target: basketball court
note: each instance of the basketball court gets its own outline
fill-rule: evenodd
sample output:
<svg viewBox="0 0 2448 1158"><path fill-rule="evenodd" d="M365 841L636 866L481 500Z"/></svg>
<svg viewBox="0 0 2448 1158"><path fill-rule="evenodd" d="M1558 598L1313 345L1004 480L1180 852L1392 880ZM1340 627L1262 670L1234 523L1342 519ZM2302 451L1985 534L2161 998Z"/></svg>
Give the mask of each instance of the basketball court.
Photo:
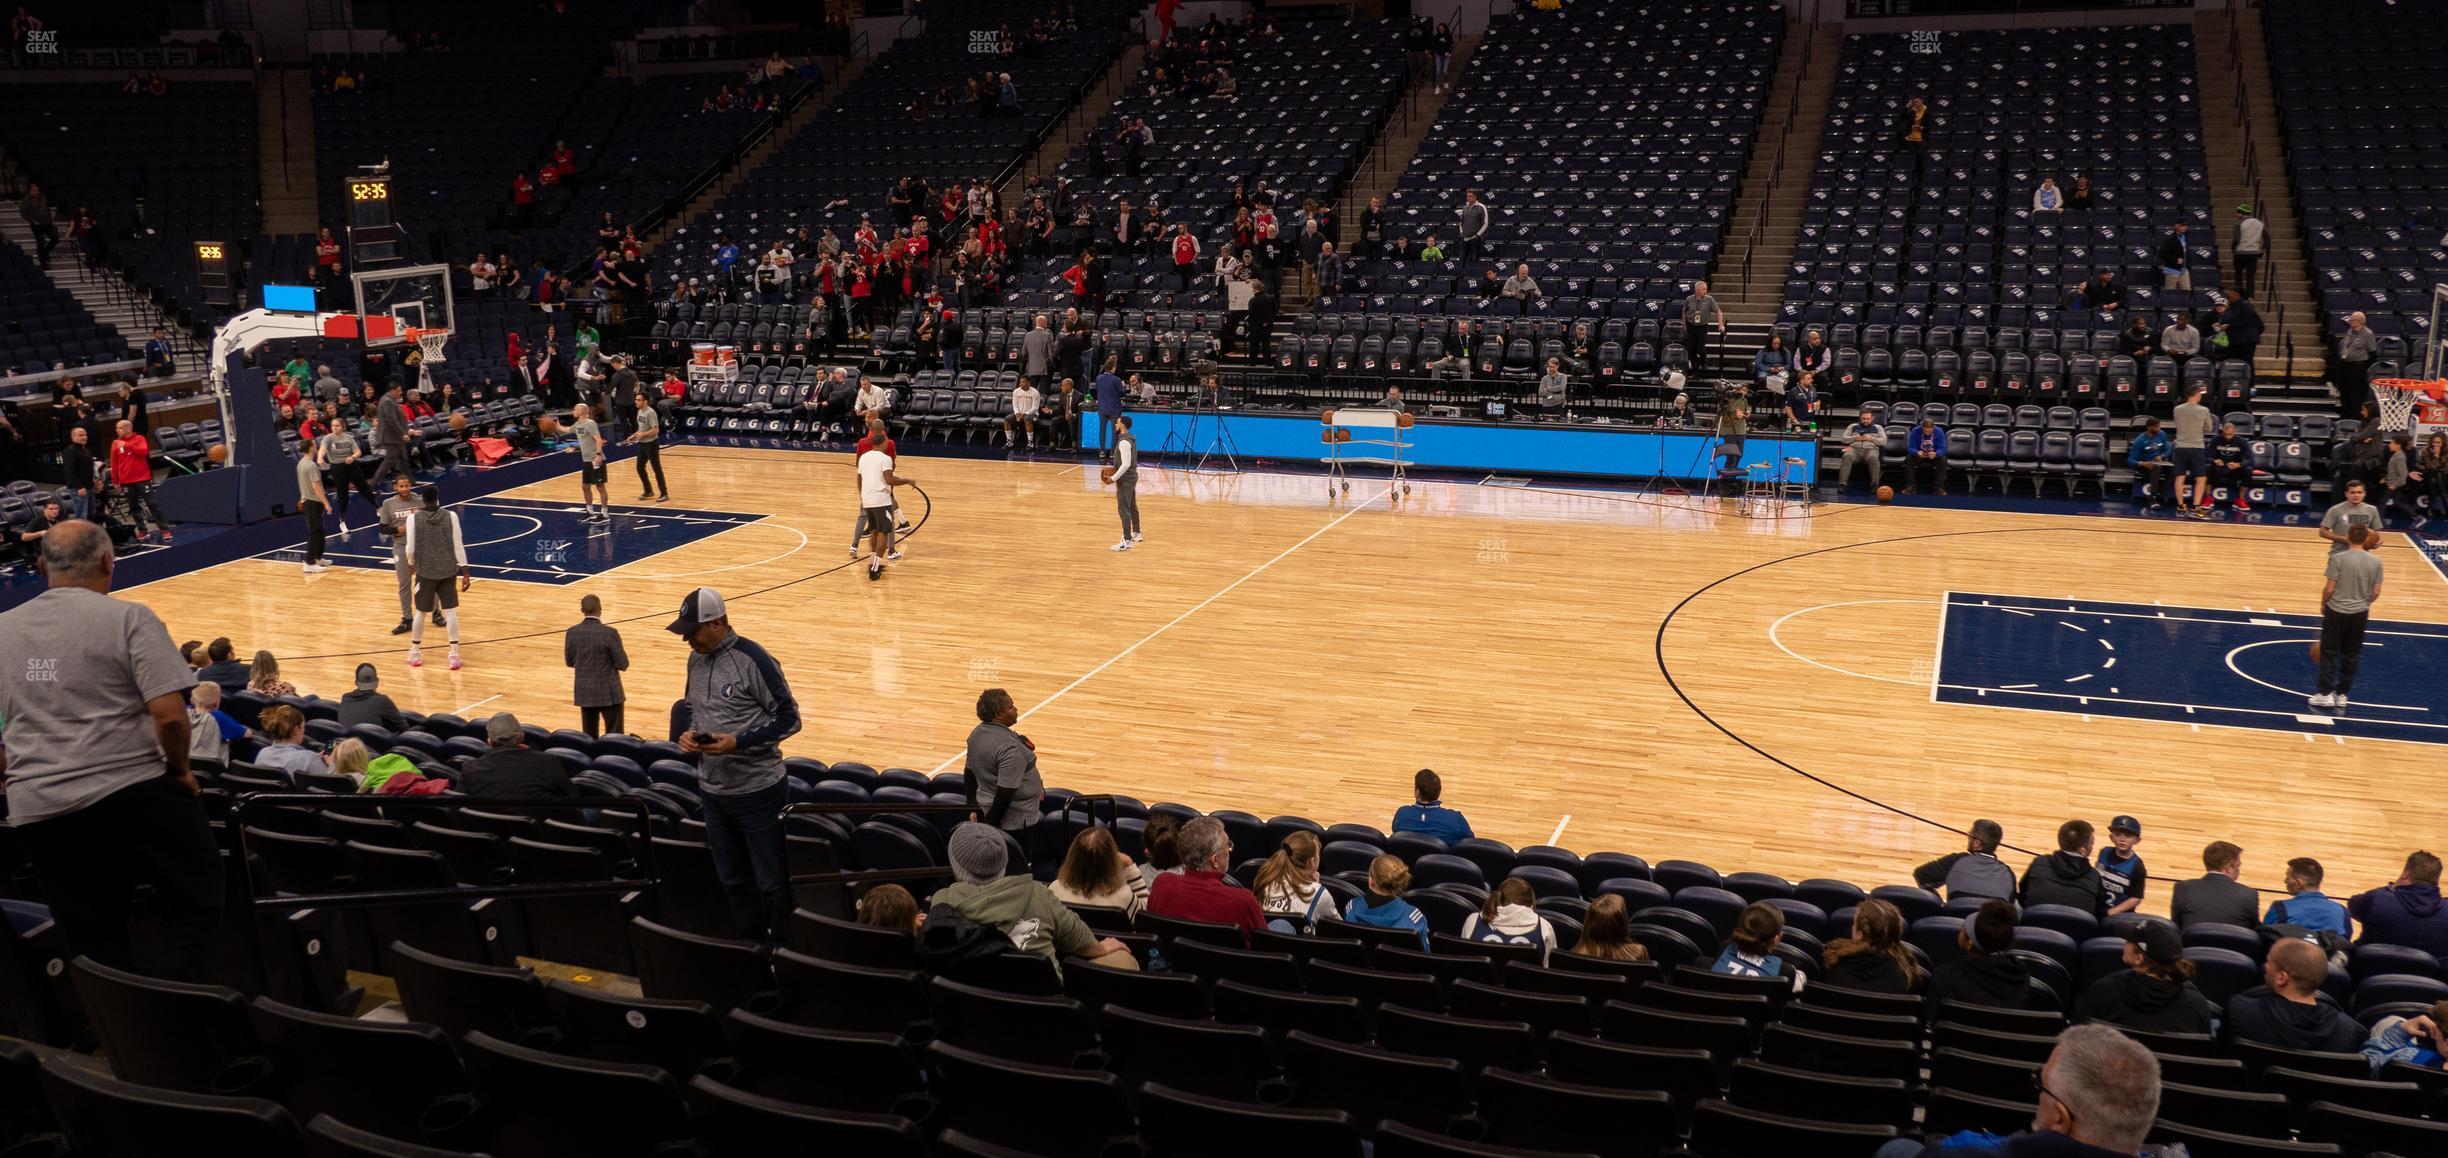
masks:
<svg viewBox="0 0 2448 1158"><path fill-rule="evenodd" d="M583 594L598 594L626 637L631 727L655 736L682 684L686 647L663 630L687 589L711 584L728 597L735 626L783 661L806 720L788 753L922 770L957 769L979 689L1010 688L1049 783L1191 804L1383 824L1419 766L1434 766L1484 836L1811 876L1900 881L1916 861L1962 847L1949 827L1992 816L2018 849L2044 849L2065 817L2140 816L2158 876L2188 878L2210 839L2244 846L2246 882L2273 887L2287 856L2323 858L2334 895L2386 883L2409 848L2448 845L2448 822L2427 789L2448 750L2448 582L2396 533L2382 553L2389 575L2353 708L2323 715L2303 706L2325 546L2308 525L2246 525L1843 504L1748 518L1731 502L1563 487L1420 482L1399 506L1371 479L1331 498L1314 475L1147 470L1142 486L1147 542L1117 555L1112 492L1076 463L906 457L907 558L873 584L850 556L855 478L843 454L686 445L666 451L674 503L617 506L609 528L580 525L571 474L460 505L478 581L463 601L466 669L407 668L387 553L362 527L336 542L333 571L301 576L294 552L274 552L134 588L181 640L229 635L243 653L268 647L300 688L336 696L366 660L404 708L478 715L505 709L553 727L573 720L559 641Z"/></svg>

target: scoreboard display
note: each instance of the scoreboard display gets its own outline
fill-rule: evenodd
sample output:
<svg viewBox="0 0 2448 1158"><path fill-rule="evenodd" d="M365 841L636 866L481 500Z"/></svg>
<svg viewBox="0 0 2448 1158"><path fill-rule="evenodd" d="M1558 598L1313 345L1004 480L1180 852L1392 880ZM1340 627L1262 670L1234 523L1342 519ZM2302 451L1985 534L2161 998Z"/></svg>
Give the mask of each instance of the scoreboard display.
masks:
<svg viewBox="0 0 2448 1158"><path fill-rule="evenodd" d="M224 307L232 305L232 284L228 248L224 242L200 240L194 243L194 252L202 300L205 304Z"/></svg>
<svg viewBox="0 0 2448 1158"><path fill-rule="evenodd" d="M389 177L349 177L347 184L347 198L351 226L360 228L386 226L392 224Z"/></svg>

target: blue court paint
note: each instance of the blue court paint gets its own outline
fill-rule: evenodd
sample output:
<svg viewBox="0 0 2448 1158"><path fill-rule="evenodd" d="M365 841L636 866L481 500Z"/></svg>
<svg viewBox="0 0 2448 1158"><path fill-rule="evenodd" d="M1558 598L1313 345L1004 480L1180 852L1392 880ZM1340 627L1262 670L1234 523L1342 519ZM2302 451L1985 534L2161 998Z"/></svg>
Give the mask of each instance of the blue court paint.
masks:
<svg viewBox="0 0 2448 1158"><path fill-rule="evenodd" d="M2305 703L2316 682L2308 647L2319 635L2319 618L2296 614L1950 592L1943 611L1933 697L1937 702L2302 733L2313 737L2350 737L2448 745L2448 688L2436 679L2448 666L2448 624L2372 621L2350 708L2342 713L2316 711Z"/></svg>
<svg viewBox="0 0 2448 1158"><path fill-rule="evenodd" d="M466 539L470 576L565 586L768 518L764 514L695 510L659 505L612 505L608 527L584 523L582 505L565 501L488 497L452 505ZM333 565L391 571L391 546L369 521L327 541L327 561ZM261 556L279 562L303 563L301 544ZM361 502L352 513L366 517Z"/></svg>

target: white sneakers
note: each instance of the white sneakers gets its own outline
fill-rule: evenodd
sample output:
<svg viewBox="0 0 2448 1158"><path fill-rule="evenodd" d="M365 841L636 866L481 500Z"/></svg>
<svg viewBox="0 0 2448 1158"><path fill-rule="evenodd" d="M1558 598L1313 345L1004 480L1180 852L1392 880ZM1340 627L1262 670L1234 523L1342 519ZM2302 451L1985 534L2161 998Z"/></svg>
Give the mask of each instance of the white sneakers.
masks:
<svg viewBox="0 0 2448 1158"><path fill-rule="evenodd" d="M456 671L462 668L462 659L458 649L453 646L449 655L448 666L450 670Z"/></svg>
<svg viewBox="0 0 2448 1158"><path fill-rule="evenodd" d="M1134 540L1126 537L1112 546L1111 550L1117 552L1125 552L1133 549Z"/></svg>
<svg viewBox="0 0 2448 1158"><path fill-rule="evenodd" d="M307 574L314 574L329 571L330 565L321 563L308 563L303 565L302 571Z"/></svg>
<svg viewBox="0 0 2448 1158"><path fill-rule="evenodd" d="M410 668L422 667L421 647L413 644L409 650L407 663Z"/></svg>
<svg viewBox="0 0 2448 1158"><path fill-rule="evenodd" d="M2350 702L2344 693L2319 693L2308 698L2310 706L2321 709L2342 710L2348 707Z"/></svg>
<svg viewBox="0 0 2448 1158"><path fill-rule="evenodd" d="M885 557L888 562L899 562L903 557L902 553L897 549L888 549L887 553Z"/></svg>

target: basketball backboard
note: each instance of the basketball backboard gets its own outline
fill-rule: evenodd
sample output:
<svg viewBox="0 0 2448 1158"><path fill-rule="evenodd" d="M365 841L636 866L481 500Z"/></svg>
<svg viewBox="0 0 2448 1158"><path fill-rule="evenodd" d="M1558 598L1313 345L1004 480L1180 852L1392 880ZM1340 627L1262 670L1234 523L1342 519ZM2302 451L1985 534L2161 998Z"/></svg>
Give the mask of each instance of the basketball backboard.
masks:
<svg viewBox="0 0 2448 1158"><path fill-rule="evenodd" d="M455 330L450 267L436 264L352 272L355 315L360 337L368 348L382 348L408 344L407 329Z"/></svg>

